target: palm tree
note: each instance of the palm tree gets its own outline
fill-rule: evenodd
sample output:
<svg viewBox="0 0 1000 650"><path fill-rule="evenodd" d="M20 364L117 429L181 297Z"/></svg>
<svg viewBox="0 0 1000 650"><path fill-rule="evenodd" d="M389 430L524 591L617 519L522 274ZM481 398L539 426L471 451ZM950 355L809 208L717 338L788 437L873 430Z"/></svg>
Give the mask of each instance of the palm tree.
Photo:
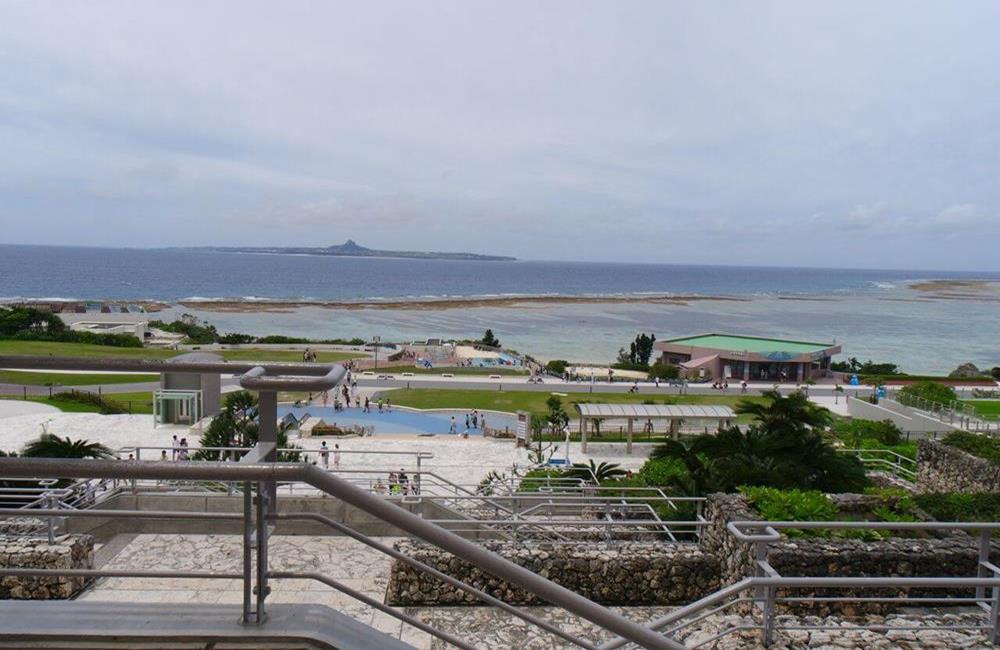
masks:
<svg viewBox="0 0 1000 650"><path fill-rule="evenodd" d="M755 416L756 423L744 429L733 427L721 430L715 435L699 435L687 441L668 441L654 448L650 458L673 458L683 463L688 475L685 480L675 479L674 488L692 490L699 495L715 490L730 491L741 485L759 485L783 488L816 489L833 492L859 490L867 485L864 467L856 457L839 453L822 434L831 419L828 411L812 403L800 392L784 397L776 391L767 391L764 403L741 401L736 412Z"/></svg>
<svg viewBox="0 0 1000 650"><path fill-rule="evenodd" d="M590 459L588 464L578 463L574 463L571 469L566 472L567 476L572 478L595 479L598 484L604 481L619 478L626 475L626 471L617 464L602 462L599 464L595 464L594 460Z"/></svg>
<svg viewBox="0 0 1000 650"><path fill-rule="evenodd" d="M254 446L259 440L259 415L258 400L256 396L246 391L238 391L228 395L224 403L222 412L214 418L199 441L201 447L245 448ZM222 460L228 457L227 452L201 449L194 454L194 460ZM288 442L287 432L290 427L288 423L280 423L277 432L277 448L296 448ZM301 455L296 451L278 452L278 462L297 462Z"/></svg>
<svg viewBox="0 0 1000 650"><path fill-rule="evenodd" d="M829 426L832 417L828 410L810 401L804 393L797 391L783 397L777 389L762 392L765 402L741 400L734 410L739 414L751 415L762 428L770 432L786 429L823 429Z"/></svg>
<svg viewBox="0 0 1000 650"><path fill-rule="evenodd" d="M98 459L115 457L113 452L101 443L93 443L86 440L72 440L68 437L61 438L53 434L43 433L38 440L27 444L22 451L22 456L27 457L72 458L93 458Z"/></svg>

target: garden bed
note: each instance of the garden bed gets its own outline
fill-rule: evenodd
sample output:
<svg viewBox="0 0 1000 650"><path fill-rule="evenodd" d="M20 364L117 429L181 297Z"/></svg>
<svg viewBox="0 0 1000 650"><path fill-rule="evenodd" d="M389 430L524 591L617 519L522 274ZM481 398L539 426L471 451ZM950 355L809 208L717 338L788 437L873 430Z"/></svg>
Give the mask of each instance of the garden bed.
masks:
<svg viewBox="0 0 1000 650"><path fill-rule="evenodd" d="M978 549L975 541L963 532L943 533L923 538L907 538L896 535L878 536L789 535L784 529L782 540L768 544L766 559L781 576L825 577L908 576L967 577L977 575ZM728 584L753 575L756 568L753 544L736 539L725 527L730 521L761 521L766 520L744 494L716 494L709 497L706 512L710 525L705 529L701 543L703 549L718 556L722 567L722 584ZM949 597L970 596L969 590L915 589L799 589L792 591L779 590L779 597L825 596L846 597L891 597L902 596ZM851 615L866 613L883 613L892 609L891 604L866 602L821 602L780 604L779 611L826 615L832 613ZM887 500L885 495L841 494L827 497L837 506L836 512L873 512L873 504Z"/></svg>

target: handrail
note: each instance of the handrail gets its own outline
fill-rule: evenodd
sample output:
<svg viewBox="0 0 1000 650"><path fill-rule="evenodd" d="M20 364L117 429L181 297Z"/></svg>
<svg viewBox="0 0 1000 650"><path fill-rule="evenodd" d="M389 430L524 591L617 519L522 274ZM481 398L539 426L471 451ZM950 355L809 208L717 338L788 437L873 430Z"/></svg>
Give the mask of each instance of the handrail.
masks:
<svg viewBox="0 0 1000 650"><path fill-rule="evenodd" d="M63 478L95 478L187 480L209 480L255 482L300 481L311 485L416 537L432 544L492 574L533 593L543 600L560 607L645 648L680 650L683 646L625 618L492 552L433 524L336 476L307 464L268 463L244 464L195 461L161 462L124 462L113 460L50 459L46 458L2 458L0 462L0 475L13 477L49 476Z"/></svg>

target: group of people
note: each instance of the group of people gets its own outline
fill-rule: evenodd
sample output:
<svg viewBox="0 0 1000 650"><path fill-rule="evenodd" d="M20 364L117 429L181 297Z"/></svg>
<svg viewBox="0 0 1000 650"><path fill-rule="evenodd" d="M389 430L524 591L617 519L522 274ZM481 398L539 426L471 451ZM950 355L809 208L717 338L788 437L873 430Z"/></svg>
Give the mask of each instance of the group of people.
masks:
<svg viewBox="0 0 1000 650"><path fill-rule="evenodd" d="M331 451L326 441L322 441L319 451L320 459L321 463L325 469L329 469L330 465L330 459ZM335 443L332 451L333 453L333 465L335 469L339 469L341 461L341 451L339 447L339 444Z"/></svg>
<svg viewBox="0 0 1000 650"><path fill-rule="evenodd" d="M486 415L478 412L478 410L465 414L465 427L462 436L468 437L470 428L474 430L478 429L486 431ZM458 433L458 422L454 414L450 419L449 433L454 434Z"/></svg>
<svg viewBox="0 0 1000 650"><path fill-rule="evenodd" d="M719 390L724 392L728 391L729 387L728 379L721 379L713 382L712 387L714 389ZM740 393L748 393L748 385L746 380L740 381Z"/></svg>
<svg viewBox="0 0 1000 650"><path fill-rule="evenodd" d="M189 460L189 445L186 437L179 438L175 433L172 438L172 451L171 460L180 460L182 461ZM166 450L162 450L160 460L163 461L167 460L167 454Z"/></svg>
<svg viewBox="0 0 1000 650"><path fill-rule="evenodd" d="M419 493L419 489L416 481L411 481L405 470L401 468L399 472L390 472L388 479L388 484L384 483L381 478L377 479L374 487L374 491L379 494L406 495L415 495Z"/></svg>
<svg viewBox="0 0 1000 650"><path fill-rule="evenodd" d="M391 400L387 398L379 398L376 403L377 410L379 413L390 412L392 407L391 404ZM367 395L364 399L363 413L371 413L371 400Z"/></svg>

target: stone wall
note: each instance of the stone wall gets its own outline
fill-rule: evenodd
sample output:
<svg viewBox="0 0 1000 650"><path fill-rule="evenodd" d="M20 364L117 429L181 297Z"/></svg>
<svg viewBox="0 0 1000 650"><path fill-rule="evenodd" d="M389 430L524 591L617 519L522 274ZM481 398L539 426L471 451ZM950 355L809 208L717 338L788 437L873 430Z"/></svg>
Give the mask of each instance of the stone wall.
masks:
<svg viewBox="0 0 1000 650"><path fill-rule="evenodd" d="M783 577L936 576L975 576L978 562L977 544L963 532L936 537L916 538L891 537L876 541L830 538L787 538L768 545L767 561ZM725 529L729 521L761 521L760 517L741 494L716 494L709 497L704 516L711 522L702 537L702 549L720 558L722 584L727 584L755 575L755 554L752 544L737 540ZM895 596L906 590L799 589L792 592L779 591L779 596ZM837 613L850 615L864 611L871 612L886 611L885 605L830 604L816 603L808 607L822 614ZM866 495L830 495L845 513L859 513L872 506L879 498ZM924 590L912 589L910 596L953 596L970 594L938 589Z"/></svg>
<svg viewBox="0 0 1000 650"><path fill-rule="evenodd" d="M717 558L692 544L644 544L626 543L615 545L582 543L564 544L525 544L503 541L483 543L483 546L524 567L596 602L607 605L678 605L690 603L718 589L720 568ZM537 605L544 604L531 594L472 566L437 548L411 540L402 540L395 545L398 550L508 603ZM393 605L412 606L478 604L478 599L396 559L392 565L386 602Z"/></svg>
<svg viewBox="0 0 1000 650"><path fill-rule="evenodd" d="M46 538L9 536L0 536L0 566L12 568L29 568L58 569L62 568L85 569L93 568L93 538L86 535L64 535L57 538L51 546ZM71 598L84 587L86 578L28 576L0 576L0 599L20 599L43 600Z"/></svg>
<svg viewBox="0 0 1000 650"><path fill-rule="evenodd" d="M921 439L918 443L917 486L919 492L1000 492L1000 467L988 461L941 442Z"/></svg>

